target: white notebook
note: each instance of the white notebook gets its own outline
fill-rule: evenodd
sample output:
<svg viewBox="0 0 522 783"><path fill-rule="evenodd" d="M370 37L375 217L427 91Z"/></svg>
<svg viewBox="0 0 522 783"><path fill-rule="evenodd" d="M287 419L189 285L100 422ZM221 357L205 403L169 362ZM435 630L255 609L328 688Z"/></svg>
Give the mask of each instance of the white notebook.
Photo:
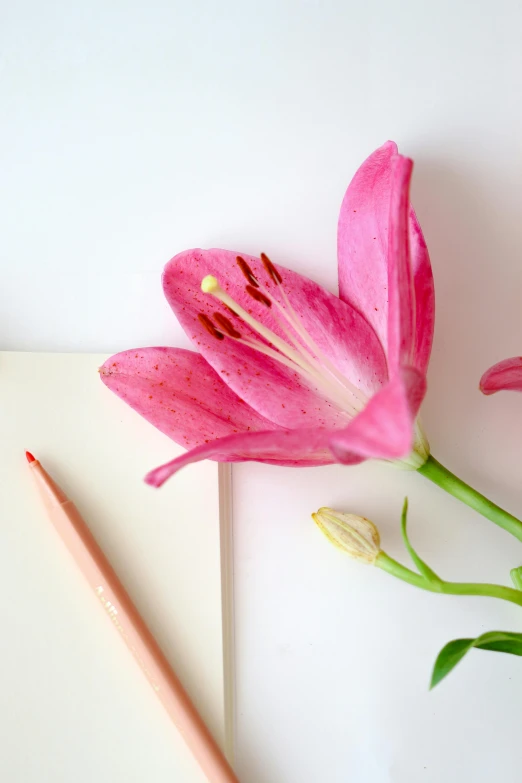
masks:
<svg viewBox="0 0 522 783"><path fill-rule="evenodd" d="M76 503L131 596L215 736L230 758L232 751L232 636L230 470L211 461L189 467L158 491L142 483L146 472L182 450L130 409L101 383L96 370L106 357L84 354L0 353L0 615L3 623L0 641L0 779L14 783L95 783L130 783L134 781L202 783L206 780L139 668L110 623L47 518L39 500L24 454L26 448L35 454Z"/></svg>

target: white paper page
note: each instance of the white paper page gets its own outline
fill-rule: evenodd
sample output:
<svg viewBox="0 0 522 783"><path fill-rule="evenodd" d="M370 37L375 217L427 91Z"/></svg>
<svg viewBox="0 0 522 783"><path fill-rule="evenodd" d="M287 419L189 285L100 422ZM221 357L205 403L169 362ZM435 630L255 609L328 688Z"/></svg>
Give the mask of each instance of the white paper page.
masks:
<svg viewBox="0 0 522 783"><path fill-rule="evenodd" d="M379 527L383 550L413 569L400 535L400 515L405 495L409 498L408 530L414 547L443 579L510 584L509 569L522 562L520 543L416 473L399 470L377 461L361 465L300 469L245 463L234 467L235 571L237 662L237 769L240 780L255 783L482 783L519 780L520 750L517 739L522 685L522 658L477 650L471 651L449 676L431 692L428 684L438 651L453 638L474 637L489 630L521 631L520 607L490 598L443 596L418 590L375 568L356 562L331 545L315 526L309 514L324 505L367 516ZM500 411L484 418L476 441L459 441L448 424L426 416L434 454L476 486L520 516L520 440L505 438L508 414ZM520 421L512 417L510 427L521 435ZM477 443L472 456L469 442Z"/></svg>
<svg viewBox="0 0 522 783"><path fill-rule="evenodd" d="M142 480L147 470L174 456L180 449L114 396L99 380L97 369L105 357L95 355L0 353L0 612L2 627L0 646L0 779L14 783L94 783L130 783L134 781L201 783L206 780L131 655L113 628L45 515L24 456L25 448L33 452L77 504L94 534L219 743L225 742L225 702L221 589L218 465L208 461L188 469L160 490L149 488Z"/></svg>

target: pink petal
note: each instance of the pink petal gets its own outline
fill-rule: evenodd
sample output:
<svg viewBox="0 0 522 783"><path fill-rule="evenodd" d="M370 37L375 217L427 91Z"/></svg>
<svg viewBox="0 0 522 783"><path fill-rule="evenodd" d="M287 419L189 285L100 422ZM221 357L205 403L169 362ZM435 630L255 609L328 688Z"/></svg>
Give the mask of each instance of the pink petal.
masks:
<svg viewBox="0 0 522 783"><path fill-rule="evenodd" d="M345 194L339 215L338 234L339 291L342 299L351 303L366 316L375 329L383 345L387 346L387 333L388 271L387 267L388 227L390 200L391 159L397 155L397 145L390 140L368 157L355 174Z"/></svg>
<svg viewBox="0 0 522 783"><path fill-rule="evenodd" d="M262 430L273 426L241 400L221 379L199 354L181 349L159 347L131 350L117 354L106 361L100 370L102 381L123 400L160 430L185 448L191 448L236 432Z"/></svg>
<svg viewBox="0 0 522 783"><path fill-rule="evenodd" d="M412 356L415 339L415 305L412 270L410 261L409 238L409 184L414 163L409 159L398 155L391 158L391 176L390 209L388 232L388 365L393 368L409 365L412 361Z"/></svg>
<svg viewBox="0 0 522 783"><path fill-rule="evenodd" d="M252 460L287 466L308 467L328 464L334 461L328 449L328 441L331 434L331 430L306 428L298 430L276 430L232 435L195 448L183 455L151 471L145 478L146 482L155 487L161 486L165 481L182 468L188 465L208 458L221 460L220 455L228 455L228 461L247 461ZM355 457L353 462L362 461Z"/></svg>
<svg viewBox="0 0 522 783"><path fill-rule="evenodd" d="M394 301L395 310L391 320L395 325L392 350L395 362L399 344L403 346L410 342L411 360L420 371L425 373L430 355L434 323L434 294L432 273L426 244L412 208L408 207L410 215L404 216L404 205L409 181L408 162L401 163L393 176L394 160L407 161L399 155L394 142L387 142L365 161L355 175L347 190L341 209L338 228L339 289L341 298L353 304L373 325L385 349L389 350L388 330L389 318L388 300ZM404 247L401 258L396 255L399 236L404 243L409 235L410 261ZM412 299L415 303L415 317L413 323L411 313L397 315L396 304L412 308ZM392 257L392 270L389 269L389 233L395 232L394 243L395 253ZM393 201L394 227L390 226L392 195ZM405 332L401 338L396 337L399 325ZM408 279L413 279L414 297ZM405 273L411 263L411 273ZM404 226L407 219L408 231ZM397 290L400 282L402 290Z"/></svg>
<svg viewBox="0 0 522 783"><path fill-rule="evenodd" d="M410 453L413 437L413 423L425 392L425 378L414 368L408 368L401 371L370 401L365 409L343 431L334 431L323 428L255 432L233 435L202 445L150 472L145 478L146 482L156 487L160 486L175 473L189 464L205 459L223 459L222 455L227 455L228 461L245 461L250 460L302 467L327 464L337 461L347 464L356 464L370 457L397 459Z"/></svg>
<svg viewBox="0 0 522 783"><path fill-rule="evenodd" d="M214 275L226 291L254 317L268 326L281 337L285 337L273 316L278 312L275 306L270 309L250 297L245 291L246 281L236 262L237 253L223 250L189 250L173 258L166 267L164 275L164 290L170 304L187 334L197 348L231 388L250 405L273 422L289 428L344 426L350 417L323 398L325 393L318 393L293 371L228 337L220 341L210 335L198 319L198 313L205 313L210 319L217 310L229 318L243 337L259 340L257 335L211 296L200 291L201 280L208 274ZM386 361L378 339L369 325L354 309L309 280L291 271L278 266L285 290L303 326L319 347L343 374L369 396L381 387L387 376ZM265 271L259 259L241 254L272 297L281 301L281 294Z"/></svg>
<svg viewBox="0 0 522 783"><path fill-rule="evenodd" d="M354 454L367 458L397 459L408 455L412 448L415 419L426 390L425 376L413 368L402 368L392 379L385 388L372 398L364 410L342 431L334 433L330 440L330 448L339 462L351 463Z"/></svg>
<svg viewBox="0 0 522 783"><path fill-rule="evenodd" d="M432 269L427 246L413 208L410 205L409 224L410 253L415 293L415 311L416 315L415 342L412 359L413 365L424 375L427 371L432 347L435 319L435 293Z"/></svg>
<svg viewBox="0 0 522 783"><path fill-rule="evenodd" d="M483 375L480 381L480 389L484 394L489 395L501 390L509 390L522 391L522 357L514 357L502 361L489 368Z"/></svg>

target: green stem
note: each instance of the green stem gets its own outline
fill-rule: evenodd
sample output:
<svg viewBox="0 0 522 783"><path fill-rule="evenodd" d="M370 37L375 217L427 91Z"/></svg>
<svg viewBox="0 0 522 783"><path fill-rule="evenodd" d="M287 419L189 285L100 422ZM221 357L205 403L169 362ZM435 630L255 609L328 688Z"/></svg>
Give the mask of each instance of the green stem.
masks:
<svg viewBox="0 0 522 783"><path fill-rule="evenodd" d="M518 519L492 502L483 495L472 488L456 476L430 455L427 460L417 471L447 492L460 500L517 538L522 542L522 522Z"/></svg>
<svg viewBox="0 0 522 783"><path fill-rule="evenodd" d="M463 595L484 596L509 601L522 607L522 591L499 585L483 583L459 583L440 581L429 581L423 576L412 571L381 551L375 561L375 565L394 576L416 587L432 592L453 595Z"/></svg>

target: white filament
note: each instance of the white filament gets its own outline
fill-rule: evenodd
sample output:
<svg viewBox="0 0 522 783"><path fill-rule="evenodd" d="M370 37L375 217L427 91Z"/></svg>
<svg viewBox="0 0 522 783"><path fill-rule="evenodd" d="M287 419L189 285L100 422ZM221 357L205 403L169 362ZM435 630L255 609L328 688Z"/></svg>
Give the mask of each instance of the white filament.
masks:
<svg viewBox="0 0 522 783"><path fill-rule="evenodd" d="M258 321L221 288L216 278L208 275L202 282L201 287L204 292L211 294L228 307L257 333L274 347L267 346L257 340L238 338L237 341L282 364L286 367L296 372L308 382L316 386L325 396L339 408L352 416L356 415L363 407L366 400L359 390L340 374L318 348L299 322L295 312L284 294L289 313L266 292L265 295L274 302L285 319L305 344L314 352L315 356L290 334L287 328L274 316L276 321L289 341L289 344L263 324Z"/></svg>

